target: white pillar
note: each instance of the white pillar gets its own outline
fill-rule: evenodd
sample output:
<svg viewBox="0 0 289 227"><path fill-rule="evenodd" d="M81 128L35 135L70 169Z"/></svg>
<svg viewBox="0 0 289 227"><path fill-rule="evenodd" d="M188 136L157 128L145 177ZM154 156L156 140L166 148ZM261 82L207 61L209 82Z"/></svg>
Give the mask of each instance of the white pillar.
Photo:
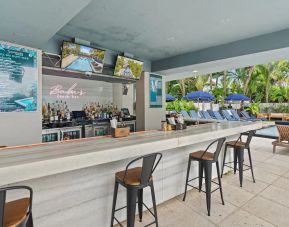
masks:
<svg viewBox="0 0 289 227"><path fill-rule="evenodd" d="M165 107L165 81L163 77L162 86L162 107L158 108L151 108L150 105L150 73L146 72L144 72L141 76L139 81L136 84L136 107L137 131L148 130L157 130L161 129L161 121L163 121L166 119L165 112L166 108Z"/></svg>

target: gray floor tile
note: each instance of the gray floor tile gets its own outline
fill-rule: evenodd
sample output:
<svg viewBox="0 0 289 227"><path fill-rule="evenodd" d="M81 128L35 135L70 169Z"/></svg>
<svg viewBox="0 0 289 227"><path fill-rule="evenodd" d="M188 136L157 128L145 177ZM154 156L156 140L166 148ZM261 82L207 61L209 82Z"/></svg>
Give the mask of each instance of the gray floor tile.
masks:
<svg viewBox="0 0 289 227"><path fill-rule="evenodd" d="M254 227L273 227L275 226L271 224L251 214L247 212L242 210L237 210L239 211L235 212L219 224L219 226L224 227Z"/></svg>
<svg viewBox="0 0 289 227"><path fill-rule="evenodd" d="M284 189L289 191L289 178L283 177L281 177L277 179L273 184L273 186Z"/></svg>
<svg viewBox="0 0 289 227"><path fill-rule="evenodd" d="M260 193L260 195L268 199L283 205L288 207L289 209L289 191L284 189L278 188L274 186L269 186L269 187L264 190L264 191Z"/></svg>
<svg viewBox="0 0 289 227"><path fill-rule="evenodd" d="M268 222L272 223L277 226L288 226L289 222L289 210L287 207L283 206L264 198L257 196L243 207L243 209L252 214Z"/></svg>

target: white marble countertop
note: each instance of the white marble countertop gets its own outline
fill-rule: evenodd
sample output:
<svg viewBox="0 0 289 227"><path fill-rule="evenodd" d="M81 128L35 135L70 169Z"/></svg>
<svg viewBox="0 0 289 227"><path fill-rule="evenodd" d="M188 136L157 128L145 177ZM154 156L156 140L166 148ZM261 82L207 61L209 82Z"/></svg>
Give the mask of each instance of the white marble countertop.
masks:
<svg viewBox="0 0 289 227"><path fill-rule="evenodd" d="M234 135L247 131L262 128L262 122L223 122L221 123L213 123L188 127L188 129L181 131L172 131L168 132L158 131L154 131L135 133L128 137L124 138L99 138L87 139L65 142L61 142L50 144L45 144L20 147L11 147L0 149L0 179L1 185L9 184L65 172L93 166L130 158L155 152L162 152L174 148L200 143L223 137Z"/></svg>

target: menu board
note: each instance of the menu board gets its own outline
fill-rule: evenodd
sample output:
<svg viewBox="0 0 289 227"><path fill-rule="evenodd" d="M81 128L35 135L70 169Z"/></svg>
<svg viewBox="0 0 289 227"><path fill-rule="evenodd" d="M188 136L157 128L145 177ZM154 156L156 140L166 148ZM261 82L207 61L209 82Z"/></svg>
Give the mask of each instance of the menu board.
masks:
<svg viewBox="0 0 289 227"><path fill-rule="evenodd" d="M0 41L0 112L29 112L37 110L38 79L37 51L22 47L12 45L14 44L1 43Z"/></svg>

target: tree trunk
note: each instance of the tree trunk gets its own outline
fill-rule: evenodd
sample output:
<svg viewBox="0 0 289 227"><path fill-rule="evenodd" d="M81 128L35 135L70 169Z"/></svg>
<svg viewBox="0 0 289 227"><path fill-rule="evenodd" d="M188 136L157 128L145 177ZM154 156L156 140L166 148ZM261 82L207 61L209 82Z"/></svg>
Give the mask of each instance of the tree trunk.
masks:
<svg viewBox="0 0 289 227"><path fill-rule="evenodd" d="M269 102L269 94L270 86L271 78L271 74L273 70L273 67L271 63L269 63L268 66L268 72L266 84L265 91L266 104L267 103Z"/></svg>
<svg viewBox="0 0 289 227"><path fill-rule="evenodd" d="M244 95L248 95L248 89L250 80L251 80L254 69L254 66L250 66L247 78L244 85L244 90L243 88Z"/></svg>
<svg viewBox="0 0 289 227"><path fill-rule="evenodd" d="M213 81L212 78L213 80L212 76L213 78L212 72L209 76L210 92L211 91L213 90Z"/></svg>
<svg viewBox="0 0 289 227"><path fill-rule="evenodd" d="M227 71L224 71L224 96L228 95L227 94Z"/></svg>
<svg viewBox="0 0 289 227"><path fill-rule="evenodd" d="M186 80L181 80L179 81L181 86L180 85L181 89L182 96L183 98L186 94L185 81Z"/></svg>
<svg viewBox="0 0 289 227"><path fill-rule="evenodd" d="M213 80L212 76L213 78L212 72L209 76L209 80L210 92L212 92L213 88L213 81L212 78ZM213 108L213 104L214 103L210 102L210 107L212 111Z"/></svg>

